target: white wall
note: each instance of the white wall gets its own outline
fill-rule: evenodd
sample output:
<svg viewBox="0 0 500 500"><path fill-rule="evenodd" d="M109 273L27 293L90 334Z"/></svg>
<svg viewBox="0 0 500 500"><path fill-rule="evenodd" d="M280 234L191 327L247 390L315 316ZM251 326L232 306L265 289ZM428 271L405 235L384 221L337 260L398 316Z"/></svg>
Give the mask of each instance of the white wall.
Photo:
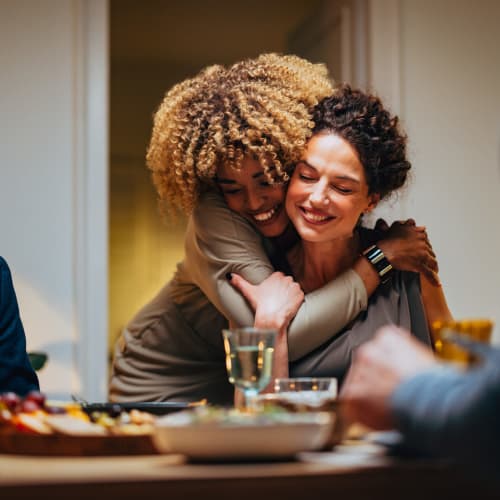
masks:
<svg viewBox="0 0 500 500"><path fill-rule="evenodd" d="M105 350L99 344L99 336L106 342L107 263L107 230L106 219L107 173L106 72L99 68L106 67L106 2L77 0L0 0L0 234L0 252L8 261L12 270L27 338L28 350L43 350L49 353L49 363L39 374L42 389L51 396L65 396L72 392L79 392L92 399L104 397ZM85 354L94 346L93 358Z"/></svg>
<svg viewBox="0 0 500 500"><path fill-rule="evenodd" d="M493 0L480 0L473 2L466 0L378 0L372 2L372 54L375 54L372 83L400 114L410 139L410 153L413 165L414 179L398 215L415 217L418 223L426 225L440 264L441 276L450 307L456 317L485 316L495 319L494 342L500 342L500 60L499 52L500 44L500 2Z"/></svg>

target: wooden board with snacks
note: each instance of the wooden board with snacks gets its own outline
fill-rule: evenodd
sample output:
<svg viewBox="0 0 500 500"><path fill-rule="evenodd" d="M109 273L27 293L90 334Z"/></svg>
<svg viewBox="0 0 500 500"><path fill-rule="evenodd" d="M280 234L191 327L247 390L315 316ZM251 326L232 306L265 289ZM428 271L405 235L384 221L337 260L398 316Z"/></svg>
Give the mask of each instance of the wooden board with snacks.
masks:
<svg viewBox="0 0 500 500"><path fill-rule="evenodd" d="M156 416L136 409L125 411L118 405L106 411L88 413L77 403L48 402L42 393L34 391L21 398L13 393L0 393L0 453L12 454L81 456L86 455L133 455L158 453L151 438Z"/></svg>
<svg viewBox="0 0 500 500"><path fill-rule="evenodd" d="M156 454L157 450L153 444L150 436L146 435L130 436L78 436L58 434L48 435L34 435L18 433L0 432L0 454L15 454L45 456L100 456L123 455L135 455Z"/></svg>

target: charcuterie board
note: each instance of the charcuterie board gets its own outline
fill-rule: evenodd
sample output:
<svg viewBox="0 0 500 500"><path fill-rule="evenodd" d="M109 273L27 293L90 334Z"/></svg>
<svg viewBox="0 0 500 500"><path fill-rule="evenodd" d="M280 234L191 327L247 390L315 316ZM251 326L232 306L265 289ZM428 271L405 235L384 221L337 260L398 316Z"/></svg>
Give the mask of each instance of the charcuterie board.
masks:
<svg viewBox="0 0 500 500"><path fill-rule="evenodd" d="M54 456L83 456L157 454L152 438L156 418L160 415L185 409L205 403L204 401L191 403L173 402L115 403L84 403L47 401L44 394L37 391L33 391L22 397L12 392L0 393L0 454L20 454Z"/></svg>
<svg viewBox="0 0 500 500"><path fill-rule="evenodd" d="M13 431L0 431L0 454L15 454L45 456L90 456L133 455L156 454L156 449L149 434L141 435L134 435L76 436L64 434L51 434L47 435L22 433Z"/></svg>

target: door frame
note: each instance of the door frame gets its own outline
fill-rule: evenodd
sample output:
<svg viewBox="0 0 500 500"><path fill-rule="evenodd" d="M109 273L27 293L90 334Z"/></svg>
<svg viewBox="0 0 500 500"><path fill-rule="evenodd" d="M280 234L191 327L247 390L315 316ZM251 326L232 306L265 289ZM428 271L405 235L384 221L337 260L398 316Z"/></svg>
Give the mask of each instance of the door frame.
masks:
<svg viewBox="0 0 500 500"><path fill-rule="evenodd" d="M90 401L105 401L107 397L108 362L108 233L109 111L109 44L109 0L75 0L75 95L74 112L75 156L74 195L75 204L74 247L75 315L76 337L75 361L78 380L73 385L84 398Z"/></svg>

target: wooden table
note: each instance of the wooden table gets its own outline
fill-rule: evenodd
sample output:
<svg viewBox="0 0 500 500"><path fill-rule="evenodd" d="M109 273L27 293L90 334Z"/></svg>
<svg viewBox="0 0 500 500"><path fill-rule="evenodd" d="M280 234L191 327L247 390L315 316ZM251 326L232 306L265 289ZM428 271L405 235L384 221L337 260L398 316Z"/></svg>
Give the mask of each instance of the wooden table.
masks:
<svg viewBox="0 0 500 500"><path fill-rule="evenodd" d="M400 499L404 500L459 499L500 498L500 487L496 489L478 478L457 470L442 462L389 458L382 447L370 444L338 446L332 453L302 453L296 461L267 463L225 463L201 464L189 463L179 455L156 455L116 457L33 457L17 455L0 455L0 496L1 500L43 498L48 500L111 499L133 500L159 499L170 500L196 498L212 498L237 500L322 499Z"/></svg>

